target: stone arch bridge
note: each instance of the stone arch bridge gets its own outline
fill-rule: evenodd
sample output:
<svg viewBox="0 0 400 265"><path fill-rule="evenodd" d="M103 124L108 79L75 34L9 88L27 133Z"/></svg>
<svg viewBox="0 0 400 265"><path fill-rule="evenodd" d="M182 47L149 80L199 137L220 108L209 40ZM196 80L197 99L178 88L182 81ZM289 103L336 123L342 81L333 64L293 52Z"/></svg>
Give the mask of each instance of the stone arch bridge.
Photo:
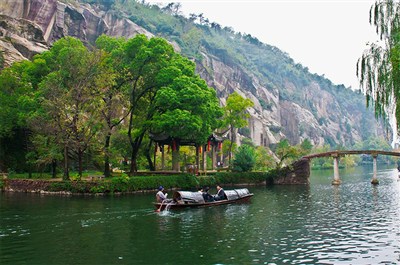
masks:
<svg viewBox="0 0 400 265"><path fill-rule="evenodd" d="M376 176L377 172L377 156L379 155L400 156L400 152L389 151L375 150L344 150L340 151L333 151L322 153L307 155L302 158L310 160L313 158L322 157L333 157L334 161L334 178L331 184L337 185L341 183L339 175L339 161L340 157L347 155L359 155L364 154L373 156L373 177L371 181L372 184L378 184L379 182Z"/></svg>
<svg viewBox="0 0 400 265"><path fill-rule="evenodd" d="M334 160L334 174L332 184L339 185L341 182L339 174L339 158L348 155L360 155L362 154L371 155L373 159L373 177L371 181L372 184L378 184L379 182L376 176L377 174L377 159L378 155L382 155L395 156L400 157L400 152L393 151L373 150L338 150L336 151L332 151L321 153L311 154L303 157L298 161L294 162L286 171L281 177L280 179L283 179L283 182L290 183L305 184L309 183L310 169L310 160L314 158L325 157L332 157Z"/></svg>

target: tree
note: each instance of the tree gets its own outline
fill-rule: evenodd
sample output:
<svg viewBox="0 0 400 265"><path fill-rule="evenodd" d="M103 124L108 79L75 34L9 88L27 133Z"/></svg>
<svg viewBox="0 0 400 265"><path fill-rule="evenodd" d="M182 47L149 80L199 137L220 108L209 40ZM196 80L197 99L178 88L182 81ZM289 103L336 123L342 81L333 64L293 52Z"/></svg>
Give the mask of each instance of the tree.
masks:
<svg viewBox="0 0 400 265"><path fill-rule="evenodd" d="M311 142L307 137L306 139L304 139L300 146L300 147L302 151L303 155L310 154L311 150L312 150L313 146Z"/></svg>
<svg viewBox="0 0 400 265"><path fill-rule="evenodd" d="M370 22L376 29L382 44L374 43L369 44L369 48L357 62L357 74L361 86L366 94L367 106L372 101L375 106L375 113L377 117L387 117L387 113L394 107L397 120L400 120L400 26L400 4L398 1L388 0L383 1L379 0L370 8Z"/></svg>
<svg viewBox="0 0 400 265"><path fill-rule="evenodd" d="M241 97L237 92L233 92L228 98L224 110L224 122L223 122L225 126L229 127L230 131L230 135L229 158L229 165L231 164L232 154L232 147L235 142L236 144L236 133L237 129L247 126L247 120L251 115L247 112L247 108L251 107L255 104L249 99Z"/></svg>
<svg viewBox="0 0 400 265"><path fill-rule="evenodd" d="M96 84L101 73L100 63L103 57L98 51L91 52L84 46L80 40L71 37L67 37L56 42L50 50L35 57L34 64L40 62L45 61L47 66L51 71L47 74L39 84L41 96L40 99L41 107L32 121L37 133L45 133L48 135L52 135L54 140L63 147L64 159L64 172L63 179L69 180L69 157L75 155L78 161L79 175L82 176L83 164L83 155L92 142L100 131L101 125L99 114L99 110L101 103L100 93L98 93Z"/></svg>
<svg viewBox="0 0 400 265"><path fill-rule="evenodd" d="M169 68L164 69L159 78L171 79L170 85L161 88L155 99L155 109L157 110L151 124L152 130L157 133L165 133L174 139L175 144L173 147L173 162L175 170L178 170L177 165L179 146L179 140L183 139L192 141L198 146L204 145L209 137L215 129L219 127L219 123L218 119L222 116L222 112L215 90L209 87L204 80L199 77L195 72L195 64L186 58L178 56ZM164 80L163 83L169 83Z"/></svg>
<svg viewBox="0 0 400 265"><path fill-rule="evenodd" d="M232 164L233 170L233 171L242 172L248 172L252 170L255 166L256 164L256 160L257 156L254 148L248 145L244 144L239 147Z"/></svg>
<svg viewBox="0 0 400 265"><path fill-rule="evenodd" d="M126 67L125 69L130 75L129 83L130 109L128 135L132 149L130 175L137 171L137 166L136 162L139 150L144 136L148 129L145 122L150 121L154 113L153 102L159 89L165 85L170 79L161 78L164 69L168 68L169 63L175 55L173 48L167 41L161 38L151 38L150 40L144 35L139 35L127 41L124 47L125 54L123 63Z"/></svg>
<svg viewBox="0 0 400 265"><path fill-rule="evenodd" d="M33 96L33 92L32 85L23 73L24 68L28 67L29 62L25 61L19 63L15 63L12 67L4 69L1 73L0 78L0 86L1 90L0 97L0 106L1 104L0 113L0 137L8 136L18 127L26 127L26 114L31 110L32 102L30 102Z"/></svg>
<svg viewBox="0 0 400 265"><path fill-rule="evenodd" d="M277 164L277 168L281 168L284 163L285 160L296 159L300 158L302 154L301 152L301 148L297 146L292 146L290 145L288 140L286 139L282 139L277 145L276 151L275 152L279 160L276 164Z"/></svg>
<svg viewBox="0 0 400 265"><path fill-rule="evenodd" d="M102 102L101 115L105 123L104 130L104 144L103 148L104 156L104 176L108 178L111 174L110 163L110 152L111 138L115 130L115 128L121 124L131 112L129 104L129 89L130 75L128 71L126 71L126 65L123 63L125 54L124 47L126 41L121 38L118 39L103 35L96 40L96 47L100 49L105 53L105 58L102 73L103 78L99 78L97 86L100 87Z"/></svg>
<svg viewBox="0 0 400 265"><path fill-rule="evenodd" d="M30 131L28 127L27 120L30 115L36 108L38 104L36 100L36 94L34 88L36 82L25 73L32 70L31 64L28 60L14 64L10 67L2 70L0 74L0 150L0 171L6 171L10 168L15 170L20 169L24 169L26 162L25 157L28 151ZM18 147L15 143L18 142Z"/></svg>
<svg viewBox="0 0 400 265"><path fill-rule="evenodd" d="M271 151L262 146L257 146L256 149L256 163L254 169L260 171L266 171L269 169L274 167L275 165L275 161L273 155Z"/></svg>

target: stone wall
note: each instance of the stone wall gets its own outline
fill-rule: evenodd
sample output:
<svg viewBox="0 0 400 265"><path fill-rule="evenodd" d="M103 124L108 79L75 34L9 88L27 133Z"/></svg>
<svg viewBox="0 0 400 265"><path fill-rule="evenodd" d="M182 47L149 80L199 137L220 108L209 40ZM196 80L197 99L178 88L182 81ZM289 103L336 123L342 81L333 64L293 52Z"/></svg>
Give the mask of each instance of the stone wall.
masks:
<svg viewBox="0 0 400 265"><path fill-rule="evenodd" d="M288 166L283 168L277 172L276 176L274 178L273 184L296 184L307 185L310 183L309 179L310 175L310 160L306 159L301 159Z"/></svg>

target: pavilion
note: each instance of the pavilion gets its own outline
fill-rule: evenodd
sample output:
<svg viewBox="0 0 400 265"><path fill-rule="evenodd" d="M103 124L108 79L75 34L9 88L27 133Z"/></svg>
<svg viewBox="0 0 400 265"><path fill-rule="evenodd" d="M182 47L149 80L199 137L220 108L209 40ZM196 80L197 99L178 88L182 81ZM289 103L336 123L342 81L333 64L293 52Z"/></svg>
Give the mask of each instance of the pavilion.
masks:
<svg viewBox="0 0 400 265"><path fill-rule="evenodd" d="M208 171L207 170L207 161L206 156L208 152L211 152L212 164L212 170L215 170L217 163L217 155L220 150L222 150L222 145L225 138L229 131L221 134L217 133L214 133L208 137L207 144L201 145L197 144L194 140L190 139L174 138L165 133L156 134L152 133L149 134L150 139L154 141L156 145L154 156L154 163L156 166L156 159L158 149L161 153L161 169L155 169L158 170L165 170L165 146L167 146L168 150L172 150L172 171L181 172L180 163L180 155L179 150L181 146L194 146L196 149L196 160L195 165L186 164L183 170L189 172L198 173L198 169L204 172ZM222 151L221 153L220 161L222 161ZM199 160L201 155L201 161Z"/></svg>

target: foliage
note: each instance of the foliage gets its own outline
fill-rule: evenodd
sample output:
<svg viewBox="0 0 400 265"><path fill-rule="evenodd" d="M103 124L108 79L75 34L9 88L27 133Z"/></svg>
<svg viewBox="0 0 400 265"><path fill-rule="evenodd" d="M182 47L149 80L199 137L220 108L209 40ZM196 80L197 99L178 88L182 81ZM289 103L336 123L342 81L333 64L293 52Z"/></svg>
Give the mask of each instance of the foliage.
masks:
<svg viewBox="0 0 400 265"><path fill-rule="evenodd" d="M259 171L266 171L271 169L276 166L274 158L272 155L272 151L268 150L264 147L262 146L258 146L256 149L256 161L255 165L254 170Z"/></svg>
<svg viewBox="0 0 400 265"><path fill-rule="evenodd" d="M154 190L161 185L168 189L177 189L194 190L198 187L205 186L213 186L219 183L220 184L230 185L235 184L258 184L274 177L274 173L256 172L242 172L238 173L232 172L219 172L214 175L206 176L196 176L192 174L185 174L162 176L138 176L130 177L124 174L119 177L114 177L110 179L101 180L96 182L79 181L59 181L51 182L47 189L52 192L90 193L105 193L132 192L142 190Z"/></svg>
<svg viewBox="0 0 400 265"><path fill-rule="evenodd" d="M233 144L237 142L235 138L236 134L235 130L247 126L247 120L250 116L246 108L252 107L254 104L249 98L244 98L236 92L235 92L228 96L224 110L224 114L222 124L222 126L229 127L230 131L229 157L229 163L230 167L233 149Z"/></svg>
<svg viewBox="0 0 400 265"><path fill-rule="evenodd" d="M241 145L235 155L232 166L233 167L233 171L240 172L247 172L251 171L254 167L256 163L256 153L253 147L248 145Z"/></svg>
<svg viewBox="0 0 400 265"><path fill-rule="evenodd" d="M154 131L159 133L167 131L169 136L180 139L190 139L198 144L205 144L211 133L219 126L218 119L222 114L216 94L214 89L208 87L204 80L200 79L194 72L194 64L188 60L181 58L177 65L168 69L164 69L166 78L172 79L170 85L162 87L156 97L155 102L157 112L154 117L151 124Z"/></svg>
<svg viewBox="0 0 400 265"><path fill-rule="evenodd" d="M275 153L279 159L277 163L277 169L281 168L284 163L285 159L289 164L290 162L298 159L304 154L299 146L292 146L290 145L288 140L286 139L282 139L277 145Z"/></svg>
<svg viewBox="0 0 400 265"><path fill-rule="evenodd" d="M82 176L82 163L83 155L93 142L102 127L99 110L101 96L98 92L99 87L97 84L99 78L106 78L102 74L101 61L103 57L97 50L93 51L89 51L80 40L71 37L67 37L57 41L50 50L34 57L32 64L33 69L43 68L47 70L42 76L33 75L33 77L38 78L38 87L40 107L36 111L30 118L31 123L30 126L37 134L42 134L49 139L50 143L58 145L64 149L64 164L68 165L68 152L74 152L79 162L79 175ZM64 166L64 178L69 179L68 167ZM51 159L57 159L58 155L56 152Z"/></svg>
<svg viewBox="0 0 400 265"><path fill-rule="evenodd" d="M370 24L374 26L381 42L379 43L370 43L369 48L358 61L357 66L357 73L360 83L366 94L367 106L371 101L374 103L376 116L386 117L387 113L391 111L393 104L395 105L395 112L398 121L400 118L400 50L400 20L399 16L400 10L400 2L391 0L377 0L370 10Z"/></svg>
<svg viewBox="0 0 400 265"><path fill-rule="evenodd" d="M306 154L310 154L311 150L312 150L313 146L310 140L307 138L308 139L304 139L300 146L303 151L304 155Z"/></svg>
<svg viewBox="0 0 400 265"><path fill-rule="evenodd" d="M244 98L236 92L233 92L228 98L226 104L224 118L224 126L230 126L234 128L241 128L247 126L247 120L251 115L247 112L247 108L252 107L254 104L249 98Z"/></svg>
<svg viewBox="0 0 400 265"><path fill-rule="evenodd" d="M21 128L27 128L26 119L35 108L36 107L35 94L32 86L33 80L23 72L31 69L29 61L14 63L12 66L1 71L0 78L0 104L1 108L0 115L0 137L8 136L12 135L14 130Z"/></svg>
<svg viewBox="0 0 400 265"><path fill-rule="evenodd" d="M241 127L243 128L239 128L238 132L242 135L248 138L250 138L251 134L250 136L250 129L247 127Z"/></svg>

